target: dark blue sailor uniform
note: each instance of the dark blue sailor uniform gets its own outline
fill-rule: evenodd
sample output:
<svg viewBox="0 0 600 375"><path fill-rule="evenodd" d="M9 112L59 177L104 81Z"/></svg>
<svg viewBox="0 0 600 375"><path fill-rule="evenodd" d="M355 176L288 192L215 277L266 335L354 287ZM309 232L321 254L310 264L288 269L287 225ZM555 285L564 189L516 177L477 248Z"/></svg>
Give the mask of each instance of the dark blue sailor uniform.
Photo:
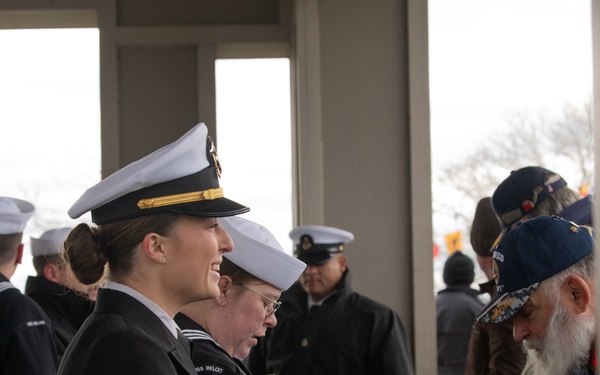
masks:
<svg viewBox="0 0 600 375"><path fill-rule="evenodd" d="M233 358L218 344L214 340L206 331L204 328L182 313L176 315L175 320L185 336L193 342L192 360L196 369L197 374L245 375L251 375L250 372L240 360Z"/></svg>
<svg viewBox="0 0 600 375"><path fill-rule="evenodd" d="M25 294L36 302L45 312L50 320L54 328L57 341L57 353L61 359L67 346L87 317L92 313L93 309L94 303L76 292L58 284L50 281L41 276L29 276L26 283L25 290Z"/></svg>
<svg viewBox="0 0 600 375"><path fill-rule="evenodd" d="M56 343L53 329L47 316L37 304L14 287L4 275L0 274L0 374L13 375L42 375L55 375L58 367L58 357L56 351Z"/></svg>
<svg viewBox="0 0 600 375"><path fill-rule="evenodd" d="M134 374L147 375L196 375L191 359L189 341L182 336L183 342L178 341L156 314L155 314L143 304L128 294L115 290L101 288L98 292L95 309L82 326L69 345L62 359L58 373L62 375L107 375L130 375Z"/></svg>
<svg viewBox="0 0 600 375"><path fill-rule="evenodd" d="M276 374L281 375L349 375L388 374L402 375L414 373L411 356L403 326L398 316L394 311L383 305L351 291L349 270L346 271L333 295L325 300L322 305L309 314L307 306L307 295L298 282L282 294L282 306L276 313L278 324L267 331L267 336L259 341L259 345L253 348L248 359L248 367L254 375Z"/></svg>

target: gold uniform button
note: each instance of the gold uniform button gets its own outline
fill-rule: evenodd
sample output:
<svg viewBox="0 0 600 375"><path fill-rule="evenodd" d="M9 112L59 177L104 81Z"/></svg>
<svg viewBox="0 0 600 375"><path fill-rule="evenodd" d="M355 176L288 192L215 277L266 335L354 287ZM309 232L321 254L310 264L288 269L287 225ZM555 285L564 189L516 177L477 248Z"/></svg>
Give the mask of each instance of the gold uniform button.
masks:
<svg viewBox="0 0 600 375"><path fill-rule="evenodd" d="M302 338L301 345L302 347L306 348L308 345L308 341L305 337L303 340Z"/></svg>

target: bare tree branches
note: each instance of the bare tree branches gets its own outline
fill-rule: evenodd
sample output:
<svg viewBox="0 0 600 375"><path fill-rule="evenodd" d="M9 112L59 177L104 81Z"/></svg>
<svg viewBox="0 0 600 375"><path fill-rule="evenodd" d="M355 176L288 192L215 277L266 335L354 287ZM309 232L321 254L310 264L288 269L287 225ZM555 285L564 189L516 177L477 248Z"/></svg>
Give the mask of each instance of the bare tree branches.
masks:
<svg viewBox="0 0 600 375"><path fill-rule="evenodd" d="M566 166L576 173L578 181L568 181L572 186L591 185L593 181L593 156L592 115L590 101L580 106L566 105L558 119L548 119L546 114L529 114L525 112L514 113L507 120L506 128L495 131L462 160L453 160L443 167L439 175L433 177L433 214L440 214L462 223L462 227L469 228L477 202L483 197L491 196L498 184L506 178L511 171L530 165L538 165L555 171L560 174Z"/></svg>

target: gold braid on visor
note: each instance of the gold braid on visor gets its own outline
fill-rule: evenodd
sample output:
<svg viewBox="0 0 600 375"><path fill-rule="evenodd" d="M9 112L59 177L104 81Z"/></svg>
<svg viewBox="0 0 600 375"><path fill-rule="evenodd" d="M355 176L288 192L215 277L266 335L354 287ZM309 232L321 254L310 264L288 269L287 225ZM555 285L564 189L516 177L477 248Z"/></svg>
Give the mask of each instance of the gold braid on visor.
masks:
<svg viewBox="0 0 600 375"><path fill-rule="evenodd" d="M201 191L158 197L138 200L137 206L141 209L148 209L184 203L188 203L206 200L212 200L224 197L223 190L222 188L216 188Z"/></svg>

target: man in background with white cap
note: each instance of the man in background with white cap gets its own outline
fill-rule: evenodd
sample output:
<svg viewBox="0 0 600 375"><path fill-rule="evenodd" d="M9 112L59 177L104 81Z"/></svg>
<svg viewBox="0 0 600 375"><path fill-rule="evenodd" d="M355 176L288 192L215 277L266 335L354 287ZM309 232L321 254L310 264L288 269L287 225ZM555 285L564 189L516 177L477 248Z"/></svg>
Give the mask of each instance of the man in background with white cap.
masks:
<svg viewBox="0 0 600 375"><path fill-rule="evenodd" d="M585 375L594 374L597 368L596 333L595 258L593 253L595 242L589 227L581 227L574 223L555 216L541 216L520 223L503 237L493 254L495 279L497 284L498 293L477 318L477 322L497 324L513 317L513 337L527 352L527 361L523 374L532 375Z"/></svg>
<svg viewBox="0 0 600 375"><path fill-rule="evenodd" d="M272 374L285 375L319 375L414 374L412 359L401 321L397 313L384 305L352 291L344 245L354 240L353 234L342 229L316 225L309 225L296 228L290 232L290 237L295 242L295 256L308 265L296 283L282 294L282 306L277 312L278 325L267 332L267 336L250 352L249 367L254 375Z"/></svg>
<svg viewBox="0 0 600 375"><path fill-rule="evenodd" d="M60 359L67 346L85 320L93 311L94 303L88 299L88 294L94 291L95 287L87 287L76 279L68 266L63 262L62 255L64 248L64 242L72 228L71 227L51 229L43 233L40 238L30 237L31 245L32 260L37 276L29 276L25 288L25 294L36 302L48 316L55 330L57 341L57 351Z"/></svg>
<svg viewBox="0 0 600 375"><path fill-rule="evenodd" d="M0 197L0 327L0 374L14 375L19 374L29 375L36 374L56 374L58 366L58 358L56 352L56 344L53 329L45 313L34 301L24 295L9 282L22 258L24 247L21 241L27 222L34 213L34 206L28 202L18 199L6 197Z"/></svg>
<svg viewBox="0 0 600 375"><path fill-rule="evenodd" d="M297 279L306 267L304 263L285 253L273 235L261 225L239 217L219 218L219 225L225 229L233 240L234 252L225 254L220 270L221 276L219 282L220 295L215 299L193 303L185 306L175 318L184 335L194 342L192 357L197 373L230 375L237 374L241 375L250 373L241 360L246 357L258 338L264 336L267 328L275 326L277 322L274 313L282 303L278 301L283 290L287 290Z"/></svg>

